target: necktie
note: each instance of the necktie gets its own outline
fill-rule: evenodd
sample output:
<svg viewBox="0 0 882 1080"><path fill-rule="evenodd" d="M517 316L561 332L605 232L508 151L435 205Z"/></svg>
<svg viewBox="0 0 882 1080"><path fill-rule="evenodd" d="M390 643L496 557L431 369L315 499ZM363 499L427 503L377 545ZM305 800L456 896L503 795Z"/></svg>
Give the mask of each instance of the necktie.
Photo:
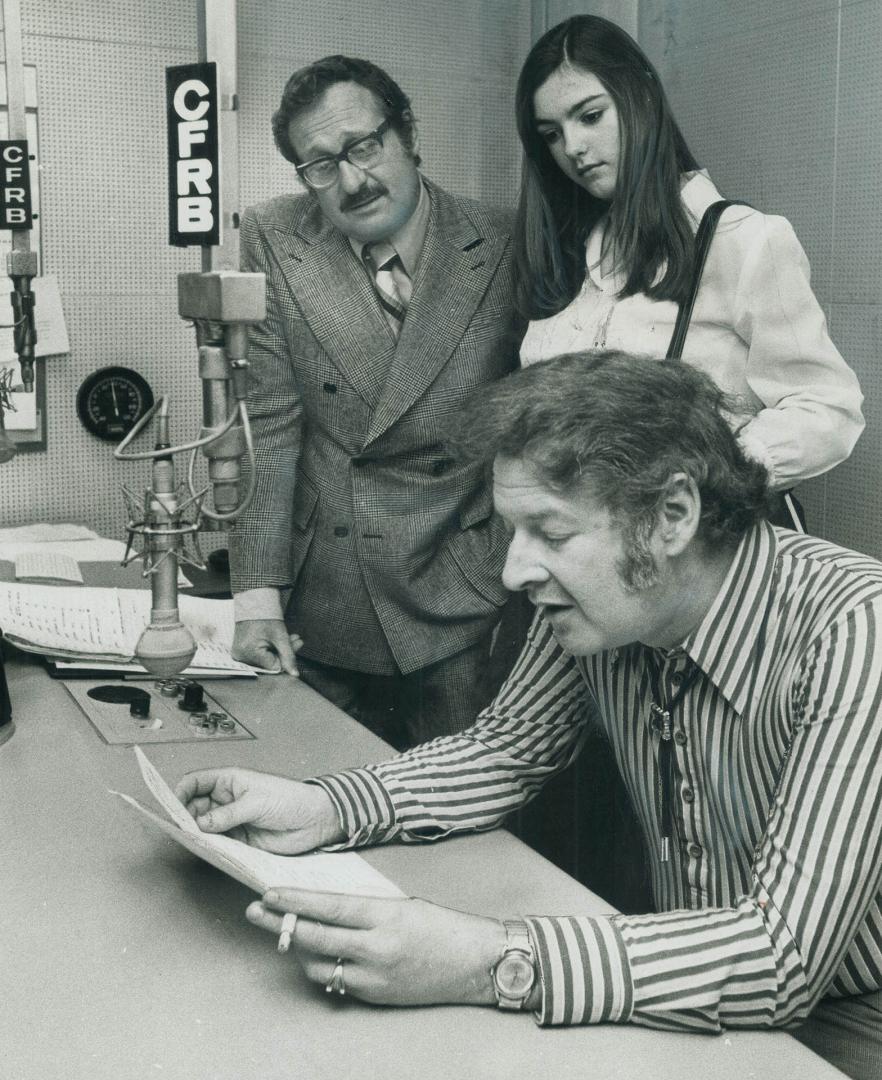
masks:
<svg viewBox="0 0 882 1080"><path fill-rule="evenodd" d="M406 314L406 304L392 270L396 270L401 274L406 274L396 251L390 244L381 241L365 245L362 254L363 260L371 276L380 302L393 333L397 338Z"/></svg>

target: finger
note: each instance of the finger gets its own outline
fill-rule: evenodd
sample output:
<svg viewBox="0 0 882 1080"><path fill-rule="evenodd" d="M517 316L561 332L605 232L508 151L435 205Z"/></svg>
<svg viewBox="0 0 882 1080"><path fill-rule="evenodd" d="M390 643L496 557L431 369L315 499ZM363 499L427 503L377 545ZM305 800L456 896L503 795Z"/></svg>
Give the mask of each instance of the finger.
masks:
<svg viewBox="0 0 882 1080"><path fill-rule="evenodd" d="M300 951L305 951L320 957L333 956L364 957L362 937L363 931L329 925L297 916L290 937L290 945ZM281 935L286 928L286 915L267 908L259 901L253 901L246 910L246 917L250 922L274 935ZM287 913L288 920L295 917Z"/></svg>
<svg viewBox="0 0 882 1080"><path fill-rule="evenodd" d="M284 914L265 907L260 900L254 900L248 906L245 912L246 918L253 924L273 934L281 934Z"/></svg>
<svg viewBox="0 0 882 1080"><path fill-rule="evenodd" d="M284 666L280 656L276 650L269 646L261 646L250 649L250 657L245 661L270 672L276 672L281 670Z"/></svg>
<svg viewBox="0 0 882 1080"><path fill-rule="evenodd" d="M335 957L330 959L323 957L300 956L299 960L305 973L310 980L323 987L327 993L333 996L351 994L358 996L359 976L358 970L355 964L345 958ZM337 971L337 965L342 962L340 982L336 987L331 983Z"/></svg>
<svg viewBox="0 0 882 1080"><path fill-rule="evenodd" d="M212 833L227 833L239 826L246 825L258 819L261 811L254 798L247 794L221 807L213 803L211 810L196 817L196 821L202 831Z"/></svg>
<svg viewBox="0 0 882 1080"><path fill-rule="evenodd" d="M281 633L273 640L272 645L276 652L277 656L277 665L275 670L279 670L279 668L288 674L297 675L298 671L291 642L287 633Z"/></svg>
<svg viewBox="0 0 882 1080"><path fill-rule="evenodd" d="M215 787L220 770L213 769L192 772L185 775L178 783L175 788L175 795L185 806L198 796L206 796L211 794Z"/></svg>
<svg viewBox="0 0 882 1080"><path fill-rule="evenodd" d="M400 903L399 899L377 898L290 888L273 888L262 897L266 906L283 912L290 911L306 918L325 923L346 927L361 929L371 928L381 921L390 904Z"/></svg>

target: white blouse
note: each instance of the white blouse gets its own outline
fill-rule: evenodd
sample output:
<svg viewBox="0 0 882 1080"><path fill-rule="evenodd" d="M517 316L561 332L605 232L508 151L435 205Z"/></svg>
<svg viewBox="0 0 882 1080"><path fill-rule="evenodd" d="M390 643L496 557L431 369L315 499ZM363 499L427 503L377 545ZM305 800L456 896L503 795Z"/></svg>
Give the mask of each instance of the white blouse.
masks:
<svg viewBox="0 0 882 1080"><path fill-rule="evenodd" d="M719 223L708 256L683 351L683 360L708 373L723 390L738 397L739 405L731 419L744 451L767 467L772 488L784 488L825 472L848 457L864 426L858 380L829 338L825 317L811 289L809 262L788 220L740 206L727 208ZM642 294L620 299L624 275L600 273L600 261L604 224L600 221L589 236L586 248L587 275L579 295L559 314L530 324L520 351L524 366L560 354L596 348L614 349L664 358L679 308L673 301L655 301ZM705 208L722 197L705 173L691 173L680 194L696 229Z"/></svg>

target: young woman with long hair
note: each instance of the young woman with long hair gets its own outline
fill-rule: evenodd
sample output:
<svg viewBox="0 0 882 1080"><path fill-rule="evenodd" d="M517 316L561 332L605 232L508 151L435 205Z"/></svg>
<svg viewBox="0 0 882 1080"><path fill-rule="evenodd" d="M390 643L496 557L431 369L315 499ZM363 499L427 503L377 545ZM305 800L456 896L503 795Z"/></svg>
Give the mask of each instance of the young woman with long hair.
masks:
<svg viewBox="0 0 882 1080"><path fill-rule="evenodd" d="M697 226L706 208L722 197L691 152L677 124L653 66L633 40L615 24L595 16L576 16L551 29L533 47L520 74L516 102L518 130L526 154L516 236L520 276L520 309L531 322L522 347L522 363L589 348L610 348L664 357L679 307L689 293ZM703 273L682 359L704 370L743 404L731 419L744 449L767 468L771 491L781 491L833 467L848 456L863 428L859 383L829 338L824 315L810 287L808 260L786 219L737 204L727 209L718 224Z"/></svg>

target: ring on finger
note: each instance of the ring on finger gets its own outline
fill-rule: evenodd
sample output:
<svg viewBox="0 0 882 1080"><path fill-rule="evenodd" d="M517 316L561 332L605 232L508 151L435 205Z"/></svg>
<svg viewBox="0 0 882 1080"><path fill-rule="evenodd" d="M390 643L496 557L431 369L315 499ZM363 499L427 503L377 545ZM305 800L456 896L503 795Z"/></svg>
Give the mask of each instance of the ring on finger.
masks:
<svg viewBox="0 0 882 1080"><path fill-rule="evenodd" d="M343 959L338 957L330 979L325 987L326 994L335 992L342 996L346 993L344 980Z"/></svg>

